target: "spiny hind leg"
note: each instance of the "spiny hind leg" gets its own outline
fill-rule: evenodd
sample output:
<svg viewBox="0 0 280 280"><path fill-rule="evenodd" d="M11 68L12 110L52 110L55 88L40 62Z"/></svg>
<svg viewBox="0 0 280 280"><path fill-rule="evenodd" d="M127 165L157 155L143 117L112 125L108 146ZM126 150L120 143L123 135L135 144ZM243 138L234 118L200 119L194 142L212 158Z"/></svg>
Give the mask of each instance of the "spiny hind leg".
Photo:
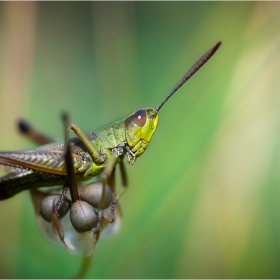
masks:
<svg viewBox="0 0 280 280"><path fill-rule="evenodd" d="M25 119L21 118L19 119L18 119L16 124L19 131L22 134L37 145L42 145L55 142L57 140L52 137L47 135L40 131L36 128L29 122ZM36 214L39 215L39 206L42 199L47 196L51 194L51 192L42 192L36 189L31 189L30 192L31 198L33 202L35 209Z"/></svg>
<svg viewBox="0 0 280 280"><path fill-rule="evenodd" d="M20 132L36 144L38 145L42 145L55 142L57 140L52 137L45 134L37 129L33 126L32 127L31 123L24 119L19 119L17 122L17 127Z"/></svg>

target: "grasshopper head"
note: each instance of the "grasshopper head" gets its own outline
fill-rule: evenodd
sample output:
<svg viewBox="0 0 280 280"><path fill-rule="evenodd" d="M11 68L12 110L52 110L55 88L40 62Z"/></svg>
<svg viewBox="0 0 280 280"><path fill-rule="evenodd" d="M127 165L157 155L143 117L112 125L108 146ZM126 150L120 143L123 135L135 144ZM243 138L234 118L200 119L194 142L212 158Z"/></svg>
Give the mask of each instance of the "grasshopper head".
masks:
<svg viewBox="0 0 280 280"><path fill-rule="evenodd" d="M190 69L183 77L173 89L159 105L156 109L148 108L139 110L129 116L124 120L124 124L126 133L126 141L129 147L127 147L127 153L129 162L134 162L136 157L140 156L144 152L148 145L156 129L158 121L158 112L174 93L191 77L210 59L220 46L222 42L219 42L202 56Z"/></svg>
<svg viewBox="0 0 280 280"><path fill-rule="evenodd" d="M126 134L126 139L127 143L130 148L132 153L137 157L141 155L146 149L156 129L158 122L158 116L157 111L151 108L147 108L145 109L141 109L128 116L124 121L124 123Z"/></svg>

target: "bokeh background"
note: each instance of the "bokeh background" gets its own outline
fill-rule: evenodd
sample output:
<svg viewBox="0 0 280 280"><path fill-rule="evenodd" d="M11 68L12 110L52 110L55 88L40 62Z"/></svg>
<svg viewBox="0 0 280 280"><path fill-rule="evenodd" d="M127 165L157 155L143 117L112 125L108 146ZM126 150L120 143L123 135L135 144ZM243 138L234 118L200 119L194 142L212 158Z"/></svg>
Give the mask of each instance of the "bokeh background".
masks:
<svg viewBox="0 0 280 280"><path fill-rule="evenodd" d="M26 117L42 130L59 139L63 139L62 125L59 115L62 110L71 111L71 119L86 132L123 117L140 108L156 107L195 61L220 39L224 44L215 55L165 106L160 113L159 126L146 153L132 166L127 166L130 184L129 189L122 199L123 222L120 232L114 238L100 240L94 253L94 260L87 277L92 278L280 278L280 107L280 2L67 2L0 2L0 147L4 150L28 149L34 146L16 132L15 124L17 117ZM62 248L55 247L43 238L37 226L28 192L24 192L11 199L0 203L0 278L63 278L73 276L79 269L83 256L71 256Z"/></svg>

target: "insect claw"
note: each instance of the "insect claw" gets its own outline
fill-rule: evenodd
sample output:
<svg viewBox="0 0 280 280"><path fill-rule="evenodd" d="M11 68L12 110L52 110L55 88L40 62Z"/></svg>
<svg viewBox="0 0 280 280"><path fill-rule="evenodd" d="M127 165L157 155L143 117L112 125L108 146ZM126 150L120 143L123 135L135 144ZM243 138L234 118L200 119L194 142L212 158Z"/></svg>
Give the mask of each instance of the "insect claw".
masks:
<svg viewBox="0 0 280 280"><path fill-rule="evenodd" d="M135 155L127 145L126 148L127 153L126 151L127 158L127 162L132 165L134 165L134 164L136 161L136 157Z"/></svg>

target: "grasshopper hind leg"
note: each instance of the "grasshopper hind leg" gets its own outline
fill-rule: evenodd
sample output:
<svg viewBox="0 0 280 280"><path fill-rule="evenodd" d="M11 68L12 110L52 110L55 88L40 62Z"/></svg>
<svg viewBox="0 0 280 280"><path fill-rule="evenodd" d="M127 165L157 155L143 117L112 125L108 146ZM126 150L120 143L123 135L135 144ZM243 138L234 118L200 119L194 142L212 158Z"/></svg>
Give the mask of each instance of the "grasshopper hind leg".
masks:
<svg viewBox="0 0 280 280"><path fill-rule="evenodd" d="M17 127L20 133L27 137L28 138L33 142L38 145L42 145L51 143L56 141L57 140L52 137L47 135L35 128L31 123L24 119L19 119L17 122Z"/></svg>
<svg viewBox="0 0 280 280"><path fill-rule="evenodd" d="M52 143L56 141L57 140L52 137L47 135L36 128L29 122L25 119L21 118L17 120L17 127L20 133L27 137L27 138L33 142L38 145L42 145ZM58 211L59 206L63 203L64 198L66 195L65 186L64 186L62 195L58 202L56 204L56 210ZM32 197L33 199L33 194Z"/></svg>

